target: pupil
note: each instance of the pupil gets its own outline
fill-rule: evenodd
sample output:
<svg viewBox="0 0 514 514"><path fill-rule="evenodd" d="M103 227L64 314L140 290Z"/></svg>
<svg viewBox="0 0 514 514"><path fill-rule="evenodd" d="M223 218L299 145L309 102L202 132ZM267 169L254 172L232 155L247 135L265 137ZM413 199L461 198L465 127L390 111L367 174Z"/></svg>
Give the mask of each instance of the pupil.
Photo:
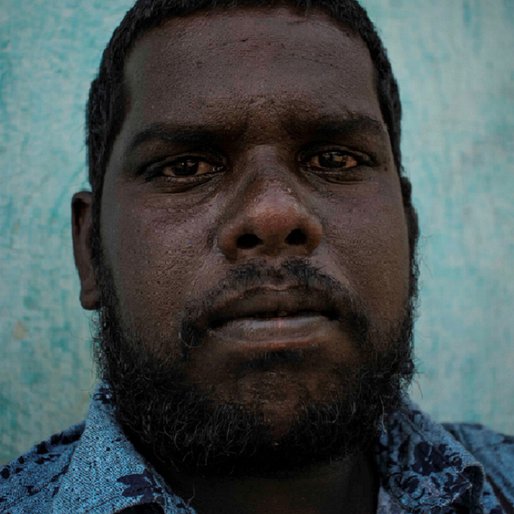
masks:
<svg viewBox="0 0 514 514"><path fill-rule="evenodd" d="M176 176L186 176L193 175L197 172L198 164L196 161L189 160L185 160L178 163L177 164L174 171Z"/></svg>
<svg viewBox="0 0 514 514"><path fill-rule="evenodd" d="M322 166L331 167L337 167L341 165L342 164L342 160L340 159L340 155L336 154L333 152L326 152L321 154L320 163Z"/></svg>

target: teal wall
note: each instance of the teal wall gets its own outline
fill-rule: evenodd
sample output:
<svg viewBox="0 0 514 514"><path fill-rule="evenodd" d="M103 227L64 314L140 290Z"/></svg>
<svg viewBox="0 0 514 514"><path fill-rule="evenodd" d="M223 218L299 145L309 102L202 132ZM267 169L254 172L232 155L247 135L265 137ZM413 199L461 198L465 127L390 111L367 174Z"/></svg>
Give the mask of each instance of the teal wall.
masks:
<svg viewBox="0 0 514 514"><path fill-rule="evenodd" d="M415 332L420 373L411 391L424 408L441 420L482 421L499 430L514 433L514 201L514 0L365 0L365 4L381 30L401 85L405 116L403 148L406 168L411 176L422 223L421 254L421 312ZM127 0L0 0L0 463L83 417L94 378L91 362L89 316L78 305L78 284L72 261L69 221L70 194L86 184L83 110L89 84L110 33L131 2Z"/></svg>

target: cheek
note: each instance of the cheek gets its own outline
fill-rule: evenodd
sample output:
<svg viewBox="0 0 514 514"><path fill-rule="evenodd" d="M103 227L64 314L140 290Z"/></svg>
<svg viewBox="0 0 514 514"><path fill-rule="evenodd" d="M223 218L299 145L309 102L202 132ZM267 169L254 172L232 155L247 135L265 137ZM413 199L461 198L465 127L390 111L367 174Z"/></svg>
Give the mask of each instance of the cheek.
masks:
<svg viewBox="0 0 514 514"><path fill-rule="evenodd" d="M129 330L142 335L142 339L149 341L154 340L156 345L169 339L171 334L179 334L181 315L187 298L195 295L198 273L204 265L207 249L207 229L204 225L208 217L200 215L192 219L183 210L152 206L132 199L107 212L102 223L102 235L109 265L112 270L124 325Z"/></svg>
<svg viewBox="0 0 514 514"><path fill-rule="evenodd" d="M338 202L340 215L335 223L330 225L328 238L334 241L332 248L338 261L338 265L353 286L356 292L364 301L374 322L382 326L387 326L401 319L408 298L409 290L410 264L407 225L401 197L394 191L389 194L382 192L360 198L356 197L342 204Z"/></svg>

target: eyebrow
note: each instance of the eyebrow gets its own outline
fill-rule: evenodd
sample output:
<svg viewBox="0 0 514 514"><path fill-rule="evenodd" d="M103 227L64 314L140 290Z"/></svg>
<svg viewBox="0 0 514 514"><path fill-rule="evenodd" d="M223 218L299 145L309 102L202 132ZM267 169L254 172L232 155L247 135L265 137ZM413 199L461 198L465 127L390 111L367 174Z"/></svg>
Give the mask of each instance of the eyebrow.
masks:
<svg viewBox="0 0 514 514"><path fill-rule="evenodd" d="M384 122L369 116L362 114L352 113L341 118L328 117L317 120L311 120L291 119L288 124L287 129L288 133L293 137L299 137L307 135L311 137L322 139L327 139L338 136L348 136L352 134L368 134L381 137L388 135L387 127Z"/></svg>
<svg viewBox="0 0 514 514"><path fill-rule="evenodd" d="M284 122L284 128L291 137L296 138L308 136L312 138L327 139L355 134L369 134L381 137L388 134L385 123L369 116L361 114L350 114L342 118L332 117L322 117L318 119L303 119L292 118ZM224 126L216 126L208 128L204 125L172 125L164 123L153 123L136 134L132 139L129 145L129 151L134 151L145 143L160 141L172 144L184 145L219 146L228 138L235 139L237 133L244 131L244 126L240 130L228 129Z"/></svg>
<svg viewBox="0 0 514 514"><path fill-rule="evenodd" d="M207 128L203 125L171 125L160 123L154 123L137 133L132 139L129 145L129 150L133 151L142 145L148 142L162 141L168 143L183 145L206 145L215 146L219 144L228 137L233 135L223 127L219 127Z"/></svg>

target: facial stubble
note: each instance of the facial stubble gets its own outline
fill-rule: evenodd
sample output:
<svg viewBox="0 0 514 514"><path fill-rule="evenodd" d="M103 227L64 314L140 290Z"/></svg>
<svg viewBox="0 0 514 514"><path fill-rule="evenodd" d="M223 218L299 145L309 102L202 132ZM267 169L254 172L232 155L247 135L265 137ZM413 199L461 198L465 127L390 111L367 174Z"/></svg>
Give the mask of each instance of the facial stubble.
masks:
<svg viewBox="0 0 514 514"><path fill-rule="evenodd" d="M164 464L189 473L199 473L205 476L242 475L263 475L312 466L327 461L343 459L359 451L366 451L373 445L384 415L397 407L414 372L412 353L412 334L415 284L401 317L385 329L378 330L362 303L340 284L303 260L295 259L287 261L277 270L251 264L234 269L215 289L187 305L181 316L179 340L149 341L128 331L124 325L112 272L101 255L97 255L96 266L102 298L95 341L96 358L102 379L109 385L117 419L137 448L158 466ZM361 363L358 367L342 364L335 370L340 387L338 391L320 402L306 401L299 403L294 421L288 432L277 440L273 435L272 427L260 410L236 403L223 402L211 397L188 379L186 372L190 352L201 347L205 335L197 322L214 298L230 287L243 287L269 279L294 281L298 287L322 287L328 294L341 296L348 307L340 316L361 354ZM263 356L247 365L256 372L277 365L293 365L303 357L297 352L280 352ZM148 348L152 345L181 348L181 359L158 359ZM416 282L414 263L411 270L411 280Z"/></svg>

